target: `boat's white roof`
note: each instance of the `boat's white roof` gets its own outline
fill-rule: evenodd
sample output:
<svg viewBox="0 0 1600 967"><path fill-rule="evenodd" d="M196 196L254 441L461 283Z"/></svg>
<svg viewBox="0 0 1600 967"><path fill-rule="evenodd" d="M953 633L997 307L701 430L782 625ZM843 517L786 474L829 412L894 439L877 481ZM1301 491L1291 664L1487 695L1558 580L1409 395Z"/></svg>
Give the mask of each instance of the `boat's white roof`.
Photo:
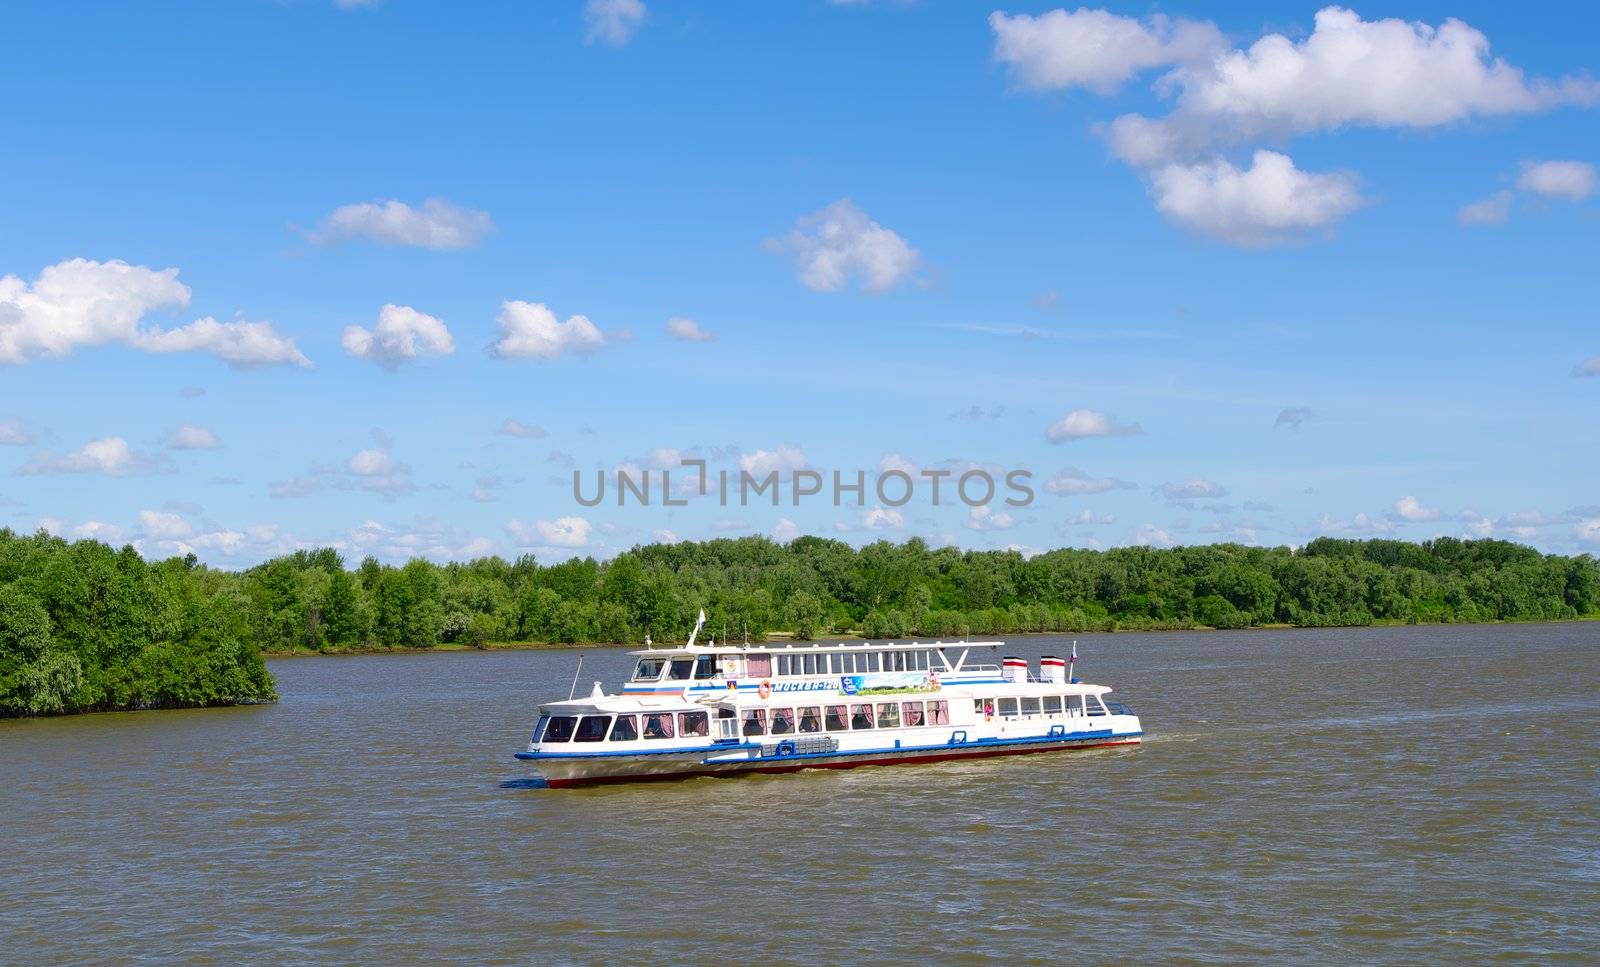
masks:
<svg viewBox="0 0 1600 967"><path fill-rule="evenodd" d="M832 643L801 643L721 644L715 645L705 644L662 646L632 651L628 654L645 657L670 658L714 654L782 654L832 652L863 650L899 650L984 647L997 648L1004 645L1004 641L896 642L853 641Z"/></svg>

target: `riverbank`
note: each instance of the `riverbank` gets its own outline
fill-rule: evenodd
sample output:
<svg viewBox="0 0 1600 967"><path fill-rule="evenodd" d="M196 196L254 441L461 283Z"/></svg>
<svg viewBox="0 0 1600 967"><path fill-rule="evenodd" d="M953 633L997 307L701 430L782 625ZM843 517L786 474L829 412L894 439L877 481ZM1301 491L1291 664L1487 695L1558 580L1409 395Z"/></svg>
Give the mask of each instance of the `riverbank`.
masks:
<svg viewBox="0 0 1600 967"><path fill-rule="evenodd" d="M262 655L269 658L324 657L452 652L529 651L576 651L596 649L639 649L645 647L642 642L625 643L592 641L575 643L512 641L473 646L456 642L427 647L309 649L301 647L290 650L263 650ZM935 639L953 643L966 640L1056 638L1083 635L1177 634L1191 632L1238 631L1249 632L1326 630L1321 628L1278 623L1232 629L1220 629L1208 626L1120 628L1071 631L1025 632L999 632L992 634L973 634L961 638L941 639L937 636L910 637L885 640L904 641ZM1525 626L1600 623L1600 614L1575 618L1547 621L1413 622L1394 620L1377 620L1368 625L1344 627L1459 627L1466 628L1505 625ZM859 634L838 634L813 638L812 642L837 642L870 640ZM789 632L769 632L765 642L806 643ZM659 648L673 647L671 643L656 643Z"/></svg>

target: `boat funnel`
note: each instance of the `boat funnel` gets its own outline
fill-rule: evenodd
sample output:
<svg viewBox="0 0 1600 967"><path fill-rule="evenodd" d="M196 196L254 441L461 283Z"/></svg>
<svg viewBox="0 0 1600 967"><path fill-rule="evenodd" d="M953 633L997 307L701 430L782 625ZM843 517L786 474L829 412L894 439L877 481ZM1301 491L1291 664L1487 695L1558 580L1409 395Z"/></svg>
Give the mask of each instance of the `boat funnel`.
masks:
<svg viewBox="0 0 1600 967"><path fill-rule="evenodd" d="M1046 655L1040 659L1040 677L1043 682L1060 684L1066 682L1066 662L1062 657Z"/></svg>
<svg viewBox="0 0 1600 967"><path fill-rule="evenodd" d="M1026 660L1019 657L1010 656L1003 658L1002 662L1003 670L1003 677L1007 682L1025 683L1027 679L1028 664Z"/></svg>

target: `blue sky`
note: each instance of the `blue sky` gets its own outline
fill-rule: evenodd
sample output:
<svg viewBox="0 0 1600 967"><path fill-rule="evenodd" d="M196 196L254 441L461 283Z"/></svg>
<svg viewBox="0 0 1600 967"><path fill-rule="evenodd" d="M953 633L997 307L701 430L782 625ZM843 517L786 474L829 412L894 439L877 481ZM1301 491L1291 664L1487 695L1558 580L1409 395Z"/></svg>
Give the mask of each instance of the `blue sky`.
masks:
<svg viewBox="0 0 1600 967"><path fill-rule="evenodd" d="M814 533L856 542L913 537L977 548L1206 543L1300 544L1315 536L1501 536L1557 552L1600 551L1600 264L1598 9L1592 5L1395 4L1346 11L1249 4L1068 8L919 3L366 3L242 1L167 5L31 4L11 8L0 89L0 521L242 567L297 546L334 544L351 557L611 554L652 538ZM836 470L1029 469L1038 496L1030 506L976 512L957 502L835 508L825 494L797 506L581 507L572 497L571 471L672 465L681 451L726 469Z"/></svg>

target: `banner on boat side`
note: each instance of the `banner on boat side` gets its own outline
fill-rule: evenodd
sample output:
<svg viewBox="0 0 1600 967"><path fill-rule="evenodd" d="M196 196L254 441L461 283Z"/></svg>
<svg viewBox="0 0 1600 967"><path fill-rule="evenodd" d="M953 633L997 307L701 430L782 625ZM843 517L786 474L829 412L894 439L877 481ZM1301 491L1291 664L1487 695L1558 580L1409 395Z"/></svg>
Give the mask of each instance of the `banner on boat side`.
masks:
<svg viewBox="0 0 1600 967"><path fill-rule="evenodd" d="M884 673L841 676L840 681L840 690L847 695L868 695L935 691L940 688L937 675L920 672Z"/></svg>

